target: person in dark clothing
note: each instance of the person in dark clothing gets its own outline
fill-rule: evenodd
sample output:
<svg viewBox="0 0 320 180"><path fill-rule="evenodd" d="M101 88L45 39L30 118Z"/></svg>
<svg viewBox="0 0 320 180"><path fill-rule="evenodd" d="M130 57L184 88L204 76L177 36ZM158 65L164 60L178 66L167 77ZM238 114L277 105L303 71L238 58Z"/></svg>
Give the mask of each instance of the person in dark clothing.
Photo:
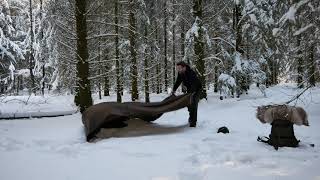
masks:
<svg viewBox="0 0 320 180"><path fill-rule="evenodd" d="M195 71L191 69L189 65L182 61L176 64L177 72L178 70L178 75L175 83L173 89L172 94L174 94L177 89L180 85L182 82L185 87L186 87L187 91L187 93L195 93L192 104L188 107L189 115L189 126L192 127L196 127L197 119L197 111L199 99L199 96L201 92L202 88L201 82L197 76L197 75Z"/></svg>

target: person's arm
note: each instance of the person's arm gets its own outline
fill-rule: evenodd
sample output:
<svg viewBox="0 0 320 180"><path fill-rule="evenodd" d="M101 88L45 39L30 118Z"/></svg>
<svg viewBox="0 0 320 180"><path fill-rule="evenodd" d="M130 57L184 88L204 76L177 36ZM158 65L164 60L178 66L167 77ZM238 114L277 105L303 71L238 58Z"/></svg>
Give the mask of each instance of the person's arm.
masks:
<svg viewBox="0 0 320 180"><path fill-rule="evenodd" d="M172 93L174 93L180 85L182 81L182 79L180 75L178 73L178 76L174 85Z"/></svg>

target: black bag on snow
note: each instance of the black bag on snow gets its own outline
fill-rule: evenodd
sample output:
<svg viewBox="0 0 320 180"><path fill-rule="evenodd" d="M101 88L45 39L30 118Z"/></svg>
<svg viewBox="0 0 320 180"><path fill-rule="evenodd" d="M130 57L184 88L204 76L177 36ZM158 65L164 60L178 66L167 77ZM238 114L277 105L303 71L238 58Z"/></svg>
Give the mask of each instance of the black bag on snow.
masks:
<svg viewBox="0 0 320 180"><path fill-rule="evenodd" d="M258 141L266 143L273 146L277 151L278 147L298 147L300 141L295 138L294 132L293 123L289 121L283 120L275 120L270 124L272 125L271 129L271 133L269 136L269 138L265 137L268 140L265 140L260 137L258 137Z"/></svg>

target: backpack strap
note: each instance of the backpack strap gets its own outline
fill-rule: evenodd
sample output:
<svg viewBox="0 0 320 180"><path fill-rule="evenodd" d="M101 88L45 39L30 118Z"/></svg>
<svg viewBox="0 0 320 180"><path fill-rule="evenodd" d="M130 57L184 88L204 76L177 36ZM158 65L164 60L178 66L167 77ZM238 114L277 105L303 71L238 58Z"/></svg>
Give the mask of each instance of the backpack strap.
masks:
<svg viewBox="0 0 320 180"><path fill-rule="evenodd" d="M262 137L258 136L257 140L258 142L262 142L272 146L277 150L278 150L278 146L274 143L272 142L271 138L264 136Z"/></svg>
<svg viewBox="0 0 320 180"><path fill-rule="evenodd" d="M270 138L269 138L265 136L262 137L258 136L257 141L259 142L268 143L269 145ZM266 139L266 140L265 141L265 139Z"/></svg>

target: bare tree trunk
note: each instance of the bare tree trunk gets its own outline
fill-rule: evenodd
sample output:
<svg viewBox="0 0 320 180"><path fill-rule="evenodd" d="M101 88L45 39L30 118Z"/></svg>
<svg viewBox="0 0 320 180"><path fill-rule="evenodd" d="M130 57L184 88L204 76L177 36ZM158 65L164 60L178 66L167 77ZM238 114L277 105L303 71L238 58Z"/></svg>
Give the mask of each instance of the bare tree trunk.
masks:
<svg viewBox="0 0 320 180"><path fill-rule="evenodd" d="M98 78L98 89L99 99L102 99L102 93L101 90L102 92L101 83L101 78ZM99 67L98 72L99 76L101 73L101 67Z"/></svg>
<svg viewBox="0 0 320 180"><path fill-rule="evenodd" d="M270 71L271 72L267 74L267 79L266 83L267 87L274 85L276 85L278 82L278 66L276 61L276 57L273 58L271 57L268 59L267 60ZM265 72L269 72L268 71L266 67Z"/></svg>
<svg viewBox="0 0 320 180"><path fill-rule="evenodd" d="M168 86L168 65L167 48L167 40L168 42L167 35L168 18L167 2L165 0L164 15L164 19L165 17L164 22L164 74L165 88L165 92L167 92Z"/></svg>
<svg viewBox="0 0 320 180"><path fill-rule="evenodd" d="M40 57L43 64L42 65L42 84L41 91L43 96L45 92L44 93L45 89L45 79L46 75L45 66L45 61L43 56L44 56L42 53L42 57ZM40 0L40 19L42 22L43 18L43 0ZM42 28L41 27L40 37L41 41L43 41L43 25L41 26Z"/></svg>
<svg viewBox="0 0 320 180"><path fill-rule="evenodd" d="M298 75L297 76L297 80L298 88L302 88L304 87L303 80L303 61L302 56L303 56L301 48L302 48L301 45L301 35L298 35L297 38L297 49L298 47L297 56L297 71Z"/></svg>
<svg viewBox="0 0 320 180"><path fill-rule="evenodd" d="M309 64L310 64L308 72L309 78L309 82L311 86L315 86L316 82L315 74L316 72L316 62L314 56L315 43L312 43L312 44L309 50L310 51L309 54Z"/></svg>
<svg viewBox="0 0 320 180"><path fill-rule="evenodd" d="M16 82L17 86L16 84L16 95L19 95L20 81L20 76L17 76L16 80L17 78Z"/></svg>
<svg viewBox="0 0 320 180"><path fill-rule="evenodd" d="M114 0L114 13L115 19L114 17L115 29L115 35L116 33L115 40L115 46L116 70L116 82L117 86L116 88L117 98L117 102L121 102L122 100L121 91L121 87L120 76L121 78L120 70L119 53L119 31L118 22L119 24L118 15L119 17L118 8L118 0Z"/></svg>
<svg viewBox="0 0 320 180"><path fill-rule="evenodd" d="M308 79L309 83L311 86L315 86L316 82L315 74L316 72L316 64L317 64L314 57L314 50L316 46L316 43L314 39L316 38L318 38L314 36L316 35L310 34L310 41L309 54L308 61L309 59L308 75ZM315 22L314 21L315 12L311 12L310 19L311 22Z"/></svg>
<svg viewBox="0 0 320 180"><path fill-rule="evenodd" d="M120 67L120 79L119 77L120 83L120 93L122 97L124 93L123 94L124 90L124 65L123 61L119 61ZM124 58L125 57L121 58L124 59Z"/></svg>
<svg viewBox="0 0 320 180"><path fill-rule="evenodd" d="M157 40L157 35L156 30L157 32L156 23L157 25L155 16L154 17L150 18L150 31L153 32L153 33L149 35L151 39L150 38L151 50L150 58L153 59L149 62L151 63L155 63L157 62L156 60L157 56L156 54L157 48L156 44ZM157 79L155 78L153 78L150 80L152 93L156 93L157 91ZM156 9L155 4L156 3L155 1L151 1L150 8L151 6L151 15L156 14L155 7ZM151 77L152 76L157 76L156 72L157 68L156 66L148 71L152 73Z"/></svg>
<svg viewBox="0 0 320 180"><path fill-rule="evenodd" d="M236 36L236 42L235 47L236 45L236 51L242 54L244 52L242 48L242 29L241 25L242 23L240 21L242 17L241 10L241 5L239 4L235 4L234 11L234 22L233 20L234 25L233 25L235 30Z"/></svg>
<svg viewBox="0 0 320 180"><path fill-rule="evenodd" d="M148 58L149 56L147 52L147 46L148 42L147 38L148 34L148 28L146 23L145 25L145 35L144 33L145 41L145 45L146 47L144 51L144 77L145 81L144 79L145 93L145 102L150 102L149 91L149 79L148 81L149 76L149 72L148 68L149 64L149 58Z"/></svg>
<svg viewBox="0 0 320 180"><path fill-rule="evenodd" d="M244 53L243 47L242 26L243 22L242 21L242 6L239 1L238 3L236 0L233 11L233 26L235 33L235 38L236 40L235 45L235 49L236 53L240 53L242 56ZM242 91L247 91L247 86L246 82L247 82L245 73L237 72L234 74L237 86L236 87L236 93L237 97L241 97L239 96L244 92Z"/></svg>
<svg viewBox="0 0 320 180"><path fill-rule="evenodd" d="M215 60L214 67L214 92L218 92L218 75L219 77L218 67L217 60ZM218 54L219 52L218 45L219 44L215 43L215 54Z"/></svg>
<svg viewBox="0 0 320 180"><path fill-rule="evenodd" d="M29 61L29 66L31 82L31 91L35 94L36 94L35 79L33 71L34 67L34 51L33 47L34 41L34 33L33 29L34 29L33 21L32 4L32 0L29 0L29 8L30 24L30 39L31 37L30 44Z"/></svg>
<svg viewBox="0 0 320 180"><path fill-rule="evenodd" d="M174 25L173 24L172 35L173 33L172 44L172 79L173 85L174 85L176 78L175 63L176 65L176 52L175 45L176 47L175 37L176 33L175 30L176 26Z"/></svg>
<svg viewBox="0 0 320 180"><path fill-rule="evenodd" d="M109 78L109 74L106 74L104 78L104 96L110 96L110 87ZM108 65L105 65L104 68L104 69L107 73L109 70Z"/></svg>
<svg viewBox="0 0 320 180"><path fill-rule="evenodd" d="M136 23L134 11L134 0L130 0L129 3L129 37L130 45L131 63L130 69L131 83L131 97L132 101L138 100L139 98L138 90L138 86L137 75L138 77L137 67L136 46L135 42L136 38Z"/></svg>
<svg viewBox="0 0 320 180"><path fill-rule="evenodd" d="M156 77L157 81L156 79L157 83L157 94L160 94L162 91L161 80L160 71L161 65L160 61L158 61L156 67L156 73L157 79ZM160 45L160 37L158 33L158 29L157 26L155 31L156 35L156 40L158 41L158 45Z"/></svg>
<svg viewBox="0 0 320 180"><path fill-rule="evenodd" d="M160 65L161 64L157 63L156 68L157 82L157 89L156 93L159 94L161 93L161 82L159 74L160 72Z"/></svg>
<svg viewBox="0 0 320 180"><path fill-rule="evenodd" d="M303 63L303 54L302 50L303 47L301 41L302 43L302 38L301 33L295 37L297 38L296 40L297 44L296 45L297 50L295 56L297 64L297 84L298 88L304 88L303 79L304 72ZM299 17L300 13L300 12L299 8L296 13L296 27L295 25L296 30L299 30L301 27L302 22L301 21ZM293 0L293 3L297 3L301 0Z"/></svg>
<svg viewBox="0 0 320 180"><path fill-rule="evenodd" d="M86 1L80 0L75 0L75 12L76 22L77 44L77 51L76 49L77 58L76 56L77 62L77 92L75 98L75 102L79 107L80 105L80 112L84 112L85 109L92 105L92 100L90 88L90 82L88 78L89 74L88 52L87 41L87 34L86 11Z"/></svg>
<svg viewBox="0 0 320 180"><path fill-rule="evenodd" d="M185 54L185 28L183 20L182 19L181 26L181 32L180 36L181 40L181 58L182 60ZM188 57L188 62L186 63L190 64L189 59Z"/></svg>
<svg viewBox="0 0 320 180"><path fill-rule="evenodd" d="M102 96L101 98L102 94L101 81L103 81L103 80L100 76L97 80L98 82L98 87L99 99L102 99ZM98 60L101 61L102 59L101 55L102 55L101 45L101 41L99 38L98 51L99 55L98 56ZM107 66L99 66L98 69L98 75L99 77L102 71L101 70L102 68L106 69L107 72L107 68L104 68ZM108 91L106 91L106 84L104 87L104 96L107 96ZM105 75L104 79L104 82L108 81L108 75ZM101 34L101 27L99 27L100 31Z"/></svg>
<svg viewBox="0 0 320 180"><path fill-rule="evenodd" d="M194 50L196 58L195 65L196 63L196 69L200 77L199 78L201 82L203 87L202 88L203 93L201 94L201 98L205 98L207 97L206 90L205 69L204 52L205 48L204 37L204 33L202 27L202 0L194 0L193 3L193 14L195 18L195 20L198 25L198 36L195 36L194 39L195 39L194 46Z"/></svg>

